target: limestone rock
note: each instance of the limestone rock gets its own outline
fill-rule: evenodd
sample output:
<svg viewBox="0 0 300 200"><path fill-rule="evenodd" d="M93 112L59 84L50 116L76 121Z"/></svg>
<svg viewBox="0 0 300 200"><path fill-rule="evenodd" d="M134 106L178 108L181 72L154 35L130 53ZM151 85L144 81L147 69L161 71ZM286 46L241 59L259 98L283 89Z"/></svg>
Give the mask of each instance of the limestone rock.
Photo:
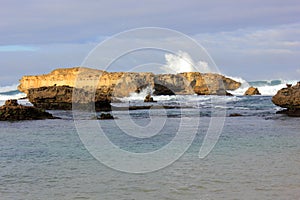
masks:
<svg viewBox="0 0 300 200"><path fill-rule="evenodd" d="M291 116L300 116L300 82L299 82L294 86L289 86L286 88L280 89L275 96L272 97L272 102L276 105L286 109L285 111L281 111Z"/></svg>
<svg viewBox="0 0 300 200"><path fill-rule="evenodd" d="M34 88L30 89L29 88L27 96L30 102L36 107L45 109L50 110L72 110L72 103L80 104L82 108L86 107L91 103L95 104L96 111L107 111L111 110L110 106L111 98L111 91L105 88L101 88L97 89L95 93L93 93L87 90L83 89L74 88L69 86L51 86L47 87Z"/></svg>
<svg viewBox="0 0 300 200"><path fill-rule="evenodd" d="M258 88L253 87L249 87L245 93L244 94L245 96L260 95L261 95L261 94L258 89Z"/></svg>
<svg viewBox="0 0 300 200"><path fill-rule="evenodd" d="M28 120L32 120L51 119L57 119L57 117L55 117L51 114L41 109L35 108L37 107L19 105L16 99L13 100L7 100L4 105L0 107L0 121L11 121Z"/></svg>
<svg viewBox="0 0 300 200"><path fill-rule="evenodd" d="M233 90L238 89L241 85L241 83L235 81L222 75L218 74L209 73L189 72L184 72L186 73L181 73L179 74L186 78L185 79L189 84L189 85L197 95L225 95L227 94L227 90Z"/></svg>
<svg viewBox="0 0 300 200"><path fill-rule="evenodd" d="M222 75L210 73L189 72L176 74L155 74L148 72L142 72L138 73L134 72L108 72L100 70L78 67L62 69L53 70L51 73L45 75L31 76L23 76L18 87L19 90L27 94L29 89L53 86L66 86L78 88L80 89L91 90L95 87L102 90L106 89L111 91L112 96L117 97L121 97L128 96L132 93L147 87L150 87L156 90L154 94L158 95L181 94L192 94L207 95L214 94L225 95L227 90L234 90L240 87L241 83L235 81Z"/></svg>

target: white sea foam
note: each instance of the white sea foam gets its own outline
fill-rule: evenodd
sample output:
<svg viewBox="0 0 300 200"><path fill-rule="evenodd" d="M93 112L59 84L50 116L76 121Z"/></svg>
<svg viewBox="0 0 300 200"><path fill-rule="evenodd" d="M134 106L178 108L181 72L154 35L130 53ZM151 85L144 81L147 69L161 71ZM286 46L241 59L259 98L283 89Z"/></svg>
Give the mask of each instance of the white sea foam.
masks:
<svg viewBox="0 0 300 200"><path fill-rule="evenodd" d="M282 82L279 84L273 85L269 84L271 85L266 84L268 85L259 86L257 87L260 92L262 95L271 96L275 95L277 92L279 90L286 87L286 84L290 84L294 85L298 82L295 80L279 80ZM273 81L266 81L270 83ZM253 86L255 87L255 83Z"/></svg>
<svg viewBox="0 0 300 200"><path fill-rule="evenodd" d="M0 86L0 93L6 92L18 90L17 89L18 84L12 84L14 85L6 86Z"/></svg>
<svg viewBox="0 0 300 200"><path fill-rule="evenodd" d="M5 101L5 100L12 99L18 99L26 97L26 94L19 92L17 89L18 84L13 84L15 85L7 86L3 86L1 87L0 85L0 105L3 105Z"/></svg>
<svg viewBox="0 0 300 200"><path fill-rule="evenodd" d="M239 77L232 77L226 76L232 79L241 83L241 87L236 90L232 91L229 92L233 94L234 95L243 95L247 89L251 86L258 88L259 92L263 95L268 96L272 96L276 94L278 90L279 90L286 87L286 84L290 84L294 85L298 82L295 80L269 80L255 81L251 81L247 82L247 81Z"/></svg>

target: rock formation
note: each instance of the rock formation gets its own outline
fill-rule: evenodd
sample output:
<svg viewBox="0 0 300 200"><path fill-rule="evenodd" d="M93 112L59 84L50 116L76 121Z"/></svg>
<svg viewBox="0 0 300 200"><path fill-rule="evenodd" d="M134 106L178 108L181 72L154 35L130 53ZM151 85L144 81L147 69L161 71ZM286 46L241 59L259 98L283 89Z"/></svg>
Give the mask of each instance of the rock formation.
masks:
<svg viewBox="0 0 300 200"><path fill-rule="evenodd" d="M78 104L82 107L86 107L90 103L95 104L95 109L98 111L111 111L110 105L111 99L111 91L107 90L106 91L99 89L97 89L95 94L90 92L83 89L78 88L74 89L73 87L67 86L51 86L47 87L34 88L28 89L27 97L32 104L38 108L41 108L49 110L72 110L72 103Z"/></svg>
<svg viewBox="0 0 300 200"><path fill-rule="evenodd" d="M57 117L53 117L53 115L41 109L35 108L37 107L19 105L17 101L18 100L7 100L4 105L0 107L0 121L12 121L27 120L31 120L50 119L57 119Z"/></svg>
<svg viewBox="0 0 300 200"><path fill-rule="evenodd" d="M100 120L114 119L114 117L109 113L101 113L99 117L96 118Z"/></svg>
<svg viewBox="0 0 300 200"><path fill-rule="evenodd" d="M149 72L138 73L132 72L108 72L94 69L75 67L76 68L57 69L46 75L30 76L23 76L18 87L21 92L28 93L28 89L53 86L65 86L88 89L94 87L103 90L107 89L113 91L112 95L116 97L122 97L127 96L131 93L149 86L155 89L156 95L168 93L181 94L194 94L194 93L202 95L219 94L224 94L226 90L234 90L240 87L241 83L235 81L222 75L209 73L190 72L175 74L161 74L155 75Z"/></svg>
<svg viewBox="0 0 300 200"><path fill-rule="evenodd" d="M76 67L65 69L57 69L46 75L32 76L24 76L20 81L19 90L27 94L29 101L38 107L48 109L71 109L72 104L72 100L73 89L76 88L76 98L80 104L96 102L96 109L101 107L105 110L109 110L109 102L116 97L124 97L129 95L134 92L138 92L145 88L149 87L155 90L154 95L194 94L205 95L228 95L227 90L234 90L240 87L241 83L237 82L222 75L209 73L190 72L175 74L155 74L148 72L109 72L93 69Z"/></svg>
<svg viewBox="0 0 300 200"><path fill-rule="evenodd" d="M261 94L258 89L259 88L251 87L253 86L249 87L245 93L244 94L245 96L260 95L261 95Z"/></svg>
<svg viewBox="0 0 300 200"><path fill-rule="evenodd" d="M232 113L228 115L230 116L228 117L240 117L244 115L237 113Z"/></svg>
<svg viewBox="0 0 300 200"><path fill-rule="evenodd" d="M299 82L294 86L289 86L278 91L276 95L272 97L272 101L274 104L283 108L285 108L285 110L279 112L279 113L283 113L288 115L291 116L295 116L300 117L300 82Z"/></svg>
<svg viewBox="0 0 300 200"><path fill-rule="evenodd" d="M145 97L144 102L156 102L158 101L154 101L153 97L151 97L151 94L149 94Z"/></svg>

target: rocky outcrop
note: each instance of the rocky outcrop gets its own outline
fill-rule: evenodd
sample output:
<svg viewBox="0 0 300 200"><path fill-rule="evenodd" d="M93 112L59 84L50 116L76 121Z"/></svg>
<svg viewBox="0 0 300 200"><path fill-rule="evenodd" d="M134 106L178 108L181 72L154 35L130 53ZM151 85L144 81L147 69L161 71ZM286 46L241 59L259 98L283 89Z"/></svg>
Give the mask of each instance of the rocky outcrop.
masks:
<svg viewBox="0 0 300 200"><path fill-rule="evenodd" d="M285 110L278 112L281 113L286 114L290 116L300 117L300 82L299 82L294 86L292 86L288 85L287 88L284 88L278 91L276 95L272 97L272 101L274 104L283 108L285 108Z"/></svg>
<svg viewBox="0 0 300 200"><path fill-rule="evenodd" d="M151 94L149 94L145 97L144 102L156 102L158 101L154 101L153 97L151 97Z"/></svg>
<svg viewBox="0 0 300 200"><path fill-rule="evenodd" d="M74 102L82 105L94 102L97 110L110 111L110 102L117 97L124 97L129 95L134 92L138 92L148 87L154 89L154 95L194 94L205 95L225 95L229 94L226 90L234 90L240 87L240 83L221 75L217 74L190 72L175 74L155 74L148 72L109 72L93 69L76 67L65 69L57 69L46 75L32 76L24 76L20 81L19 90L27 94L29 101L38 108L51 109L61 109L66 110L71 109Z"/></svg>
<svg viewBox="0 0 300 200"><path fill-rule="evenodd" d="M237 113L232 113L228 115L230 116L228 117L240 117L244 115Z"/></svg>
<svg viewBox="0 0 300 200"><path fill-rule="evenodd" d="M208 73L190 72L187 72L183 73L179 73L185 78L185 82L193 89L193 92L199 95L225 95L227 94L226 90L233 90L238 89L241 85L242 84L238 82L219 74Z"/></svg>
<svg viewBox="0 0 300 200"><path fill-rule="evenodd" d="M74 89L73 87L67 86L50 86L48 87L32 88L28 90L27 96L29 100L32 104L38 108L41 108L49 110L72 110L72 103L79 105L83 108L87 106L91 103L95 104L95 109L98 111L110 111L111 109L110 105L111 99L111 91L109 90L97 89L95 94L83 89L78 88Z"/></svg>
<svg viewBox="0 0 300 200"><path fill-rule="evenodd" d="M101 113L100 116L97 117L97 119L102 120L114 119L114 117L109 113Z"/></svg>
<svg viewBox="0 0 300 200"><path fill-rule="evenodd" d="M75 67L76 68L61 69L57 69L46 75L34 76L23 76L17 89L27 94L29 89L36 88L54 86L67 86L89 90L94 86L98 89L111 91L113 97L122 97L130 95L130 93L140 90L146 87L150 87L155 89L155 95L182 94L192 94L207 95L216 94L225 95L227 90L234 90L240 87L241 83L235 81L222 75L209 73L190 72L175 74L155 74L147 72L140 73L132 72L108 72L94 69Z"/></svg>
<svg viewBox="0 0 300 200"><path fill-rule="evenodd" d="M37 107L19 105L17 101L18 100L7 100L4 105L0 107L0 121L11 121L28 120L32 120L51 119L57 119L57 117L55 117L51 114L41 109L35 108Z"/></svg>
<svg viewBox="0 0 300 200"><path fill-rule="evenodd" d="M249 87L245 93L244 92L244 96L245 96L260 95L261 95L261 94L258 89L258 88L253 87Z"/></svg>

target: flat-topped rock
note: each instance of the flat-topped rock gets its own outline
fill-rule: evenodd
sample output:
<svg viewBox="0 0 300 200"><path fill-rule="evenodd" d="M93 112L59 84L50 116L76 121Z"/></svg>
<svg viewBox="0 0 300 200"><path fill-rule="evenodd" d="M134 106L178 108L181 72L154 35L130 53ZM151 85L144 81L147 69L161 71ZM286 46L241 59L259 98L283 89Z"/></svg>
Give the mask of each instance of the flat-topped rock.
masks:
<svg viewBox="0 0 300 200"><path fill-rule="evenodd" d="M113 91L113 96L118 97L123 97L128 96L132 93L143 89L149 87L155 90L154 94L157 95L182 94L194 94L205 95L216 94L225 95L227 90L234 90L240 87L241 83L238 82L219 74L209 73L189 72L174 74L155 74L148 72L108 72L100 70L80 67L73 67L75 68L57 69L48 74L32 76L23 76L18 87L19 90L27 94L29 89L54 86L68 86L70 87L87 89L87 88L95 85L96 89L107 89Z"/></svg>
<svg viewBox="0 0 300 200"><path fill-rule="evenodd" d="M72 109L72 103L77 103L82 105L87 104L94 103L97 111L111 111L110 102L119 98L126 97L133 93L137 93L146 88L150 88L154 91L153 95L185 95L189 94L208 95L228 95L227 90L234 90L240 87L241 83L235 81L222 75L209 73L190 72L175 74L155 74L148 72L108 72L100 70L79 67L64 69L57 69L46 75L28 76L23 76L18 87L19 90L27 94L29 100L35 107L51 110L53 109L68 110ZM149 102L152 99L145 99ZM75 89L76 93L72 93Z"/></svg>

